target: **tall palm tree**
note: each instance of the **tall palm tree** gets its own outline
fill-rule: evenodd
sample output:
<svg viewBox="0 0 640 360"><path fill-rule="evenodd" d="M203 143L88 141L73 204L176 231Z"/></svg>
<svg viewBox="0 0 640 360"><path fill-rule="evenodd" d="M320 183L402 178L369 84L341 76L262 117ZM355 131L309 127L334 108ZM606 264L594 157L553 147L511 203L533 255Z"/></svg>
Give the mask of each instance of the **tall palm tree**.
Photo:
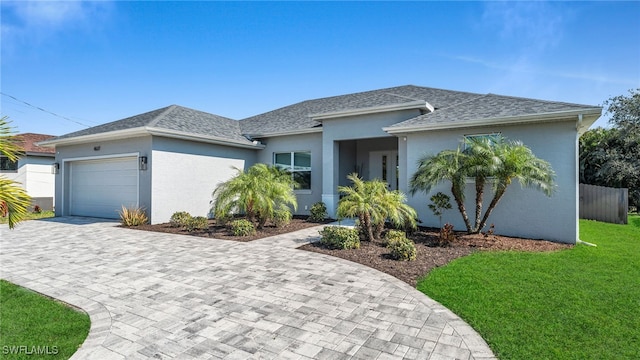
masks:
<svg viewBox="0 0 640 360"><path fill-rule="evenodd" d="M27 213L27 210L31 203L31 199L23 188L18 183L8 179L4 176L0 176L0 214L7 216L9 228L13 229L17 223L23 220ZM6 157L11 161L17 161L22 152L22 147L15 137L7 117L0 118L0 155Z"/></svg>
<svg viewBox="0 0 640 360"><path fill-rule="evenodd" d="M531 150L520 141L501 141L495 144L495 152L500 161L499 165L493 174L494 178L493 185L494 196L487 209L478 227L478 231L484 228L491 213L502 198L505 193L508 186L516 179L522 187L533 188L543 192L547 196L551 196L556 189L555 180L555 173L550 164L546 161L536 157Z"/></svg>
<svg viewBox="0 0 640 360"><path fill-rule="evenodd" d="M377 179L366 181L362 180L356 173L352 173L347 178L352 181L353 186L342 186L338 187L339 192L343 195L338 204L337 211L337 216L341 218L348 217L357 217L361 231L368 240L379 238L382 231L387 220L396 226L401 227L415 227L417 214L414 209L405 203L406 197L401 193L397 191L389 191L385 182Z"/></svg>
<svg viewBox="0 0 640 360"><path fill-rule="evenodd" d="M452 194L464 221L468 233L478 233L484 228L491 213L504 194L508 186L516 179L525 187L537 188L550 197L554 188L553 180L555 175L549 163L536 157L528 147L517 141L509 141L500 136L492 139L482 138L470 138L464 141L467 149L445 150L435 155L429 155L422 158L419 162L417 171L413 175L410 183L412 194L420 190L428 193L433 186L445 181L450 181ZM472 225L468 217L464 203L465 180L471 178L475 181L476 198L475 221ZM483 206L484 188L487 182L492 182L494 195L484 215L482 215Z"/></svg>
<svg viewBox="0 0 640 360"><path fill-rule="evenodd" d="M443 182L447 181L451 181L451 192L468 231L472 232L472 226L469 219L464 202L465 198L464 193L467 175L465 172L466 168L462 165L465 163L467 155L458 148L457 150L444 150L435 155L427 155L421 158L418 163L418 169L413 175L410 181L410 191L412 195L419 191L429 192L431 188Z"/></svg>
<svg viewBox="0 0 640 360"><path fill-rule="evenodd" d="M255 164L246 171L235 168L239 174L229 180L218 185L213 194L214 199L213 212L217 218L223 218L235 213L245 213L249 221L258 222L258 227L263 227L277 209L288 210L290 206L297 209L297 200L293 191L295 184L290 174L286 171L276 167L263 164Z"/></svg>

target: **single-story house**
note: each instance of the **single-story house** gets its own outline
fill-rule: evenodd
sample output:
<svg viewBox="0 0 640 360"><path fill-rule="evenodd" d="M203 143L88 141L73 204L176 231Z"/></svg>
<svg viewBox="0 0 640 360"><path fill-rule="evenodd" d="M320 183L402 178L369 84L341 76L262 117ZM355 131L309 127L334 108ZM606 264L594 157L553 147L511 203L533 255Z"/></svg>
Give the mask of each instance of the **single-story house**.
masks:
<svg viewBox="0 0 640 360"><path fill-rule="evenodd" d="M20 183L27 193L32 199L32 207L37 205L44 210L53 210L54 203L55 183L55 176L52 171L52 165L55 160L55 150L50 147L37 146L37 142L45 141L55 137L51 135L30 133L16 134L17 141L22 145L24 151L21 157L16 161L11 161L8 157L0 156L0 174L11 180Z"/></svg>
<svg viewBox="0 0 640 360"><path fill-rule="evenodd" d="M152 223L167 222L174 211L187 211L194 215L208 215L210 208L211 194L218 184L234 175L233 167L245 169L255 163L277 164L289 168L302 187L296 190L299 214L307 214L312 204L322 200L333 216L339 198L338 185L348 185L347 175L355 171L366 179L380 178L388 182L389 188L408 193L408 183L422 155L460 147L466 136L493 134L499 133L510 139L522 140L539 157L549 161L557 174L557 192L549 198L536 191L512 186L490 218L498 233L514 236L542 238L574 244L578 236L578 138L601 114L601 107L498 95L461 92L409 85L304 101L241 120L235 120L175 105L43 141L40 145L55 147L59 171L56 176L56 214L116 218L122 205L145 207ZM408 203L416 209L424 226L438 226L438 221L428 209L429 195L421 193L408 197ZM460 215L453 209L443 217L458 229L465 229ZM473 186L468 186L469 209L473 208ZM432 189L449 193L449 184Z"/></svg>

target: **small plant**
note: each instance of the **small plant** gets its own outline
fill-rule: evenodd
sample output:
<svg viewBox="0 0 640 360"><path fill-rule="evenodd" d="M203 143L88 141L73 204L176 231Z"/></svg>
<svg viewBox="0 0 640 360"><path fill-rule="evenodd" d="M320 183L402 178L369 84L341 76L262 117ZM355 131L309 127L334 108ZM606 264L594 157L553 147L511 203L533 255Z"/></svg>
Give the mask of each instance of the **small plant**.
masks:
<svg viewBox="0 0 640 360"><path fill-rule="evenodd" d="M148 218L146 214L144 209L140 207L128 208L122 205L122 209L119 213L122 225L127 226L136 226L143 225L148 223Z"/></svg>
<svg viewBox="0 0 640 360"><path fill-rule="evenodd" d="M195 217L191 217L187 222L185 228L188 232L192 232L198 230L206 230L209 228L208 219L205 217L201 216L197 216Z"/></svg>
<svg viewBox="0 0 640 360"><path fill-rule="evenodd" d="M486 230L488 231L482 233L484 236L486 238L492 235L494 235L495 229L495 227L493 223L490 226L489 230Z"/></svg>
<svg viewBox="0 0 640 360"><path fill-rule="evenodd" d="M290 211L287 209L282 209L274 211L273 221L276 227L280 228L289 225L292 219L292 215Z"/></svg>
<svg viewBox="0 0 640 360"><path fill-rule="evenodd" d="M386 238L387 248L391 249L391 256L393 259L411 261L416 259L417 253L414 243L409 239L407 239L405 234L401 231L392 230L387 233Z"/></svg>
<svg viewBox="0 0 640 360"><path fill-rule="evenodd" d="M455 239L454 226L451 224L447 223L441 228L439 236L439 246L447 246Z"/></svg>
<svg viewBox="0 0 640 360"><path fill-rule="evenodd" d="M178 211L171 215L170 222L171 227L186 227L188 222L189 222L192 217L188 212L184 211Z"/></svg>
<svg viewBox="0 0 640 360"><path fill-rule="evenodd" d="M432 211L439 219L440 227L442 227L442 216L445 210L451 209L452 207L449 196L441 192L437 192L439 193L434 194L430 199L432 203L427 206L432 210Z"/></svg>
<svg viewBox="0 0 640 360"><path fill-rule="evenodd" d="M37 214L43 213L42 212L42 210L40 206L39 205L35 205L34 208L33 212Z"/></svg>
<svg viewBox="0 0 640 360"><path fill-rule="evenodd" d="M326 226L321 230L319 231L321 238L320 243L325 246L331 249L356 249L360 248L360 242L358 230L354 228L335 226Z"/></svg>
<svg viewBox="0 0 640 360"><path fill-rule="evenodd" d="M310 210L310 215L308 219L311 222L323 222L328 216L328 214L326 206L324 202L317 202L312 205L312 206Z"/></svg>
<svg viewBox="0 0 640 360"><path fill-rule="evenodd" d="M229 227L231 232L234 236L247 236L254 235L256 232L255 227L253 223L245 219L237 219L229 223Z"/></svg>

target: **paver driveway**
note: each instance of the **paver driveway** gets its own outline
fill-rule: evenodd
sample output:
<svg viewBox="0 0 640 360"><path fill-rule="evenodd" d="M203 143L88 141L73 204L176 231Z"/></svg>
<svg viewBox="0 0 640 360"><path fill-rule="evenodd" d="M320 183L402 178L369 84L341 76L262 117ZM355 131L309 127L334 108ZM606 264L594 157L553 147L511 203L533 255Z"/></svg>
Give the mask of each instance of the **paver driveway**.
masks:
<svg viewBox="0 0 640 360"><path fill-rule="evenodd" d="M139 231L115 227L115 223L92 219L71 217L21 223L15 230L1 229L1 277L82 308L89 313L92 323L90 335L73 359L163 359L167 358L186 359L349 359L478 359L493 358L491 351L474 330L448 310L399 280L370 268L340 259L294 249L301 243L316 240L318 227L296 233L245 243Z"/></svg>

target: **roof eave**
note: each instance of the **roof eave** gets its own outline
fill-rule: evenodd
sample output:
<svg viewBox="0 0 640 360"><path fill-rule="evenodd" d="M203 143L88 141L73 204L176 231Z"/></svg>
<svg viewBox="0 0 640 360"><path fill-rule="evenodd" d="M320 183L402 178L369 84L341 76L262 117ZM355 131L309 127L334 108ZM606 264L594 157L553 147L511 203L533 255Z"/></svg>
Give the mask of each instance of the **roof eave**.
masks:
<svg viewBox="0 0 640 360"><path fill-rule="evenodd" d="M160 128L147 128L148 133L151 135L186 140L195 140L201 142L219 145L223 145L251 149L264 149L265 145L261 144L257 141L253 142L247 142L221 138L213 136L202 135Z"/></svg>
<svg viewBox="0 0 640 360"><path fill-rule="evenodd" d="M262 138L282 136L297 135L309 134L322 132L323 128L319 126L317 127L309 128L276 132L268 133L248 134L244 135L253 138Z"/></svg>
<svg viewBox="0 0 640 360"><path fill-rule="evenodd" d="M134 128L91 134L59 139L55 138L50 140L47 140L36 143L37 146L48 147L54 147L60 145L71 145L89 142L90 141L97 141L114 140L134 137L148 135L148 132L145 127L138 127Z"/></svg>
<svg viewBox="0 0 640 360"><path fill-rule="evenodd" d="M560 120L575 120L580 115L586 116L586 120L583 120L583 124L589 126L599 118L602 112L602 107L596 107L584 109L563 111L535 114L493 118L477 119L461 122L448 122L400 127L386 127L382 129L389 134L397 134L433 130L438 130L486 126L499 125L511 125L528 123L545 122Z"/></svg>
<svg viewBox="0 0 640 360"><path fill-rule="evenodd" d="M417 101L372 107L364 108L343 110L331 112L307 115L312 119L318 121L325 119L340 118L340 117L351 116L364 115L383 112L417 109L423 109L432 112L435 108L427 102L422 100Z"/></svg>

